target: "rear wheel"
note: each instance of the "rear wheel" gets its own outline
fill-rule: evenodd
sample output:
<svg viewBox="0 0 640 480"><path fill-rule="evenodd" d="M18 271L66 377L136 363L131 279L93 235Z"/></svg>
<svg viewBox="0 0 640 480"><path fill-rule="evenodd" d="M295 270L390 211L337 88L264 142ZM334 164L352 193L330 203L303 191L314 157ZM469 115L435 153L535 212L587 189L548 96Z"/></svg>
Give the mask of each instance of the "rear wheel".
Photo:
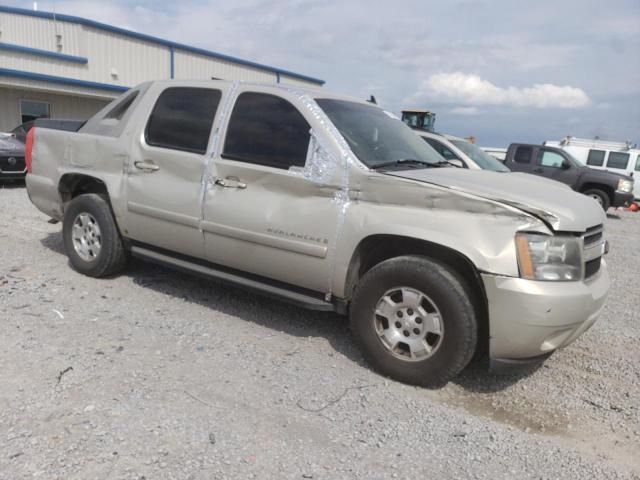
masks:
<svg viewBox="0 0 640 480"><path fill-rule="evenodd" d="M476 315L470 298L454 271L445 265L426 257L404 256L384 261L367 272L360 281L354 295L350 311L352 331L366 358L373 367L382 374L406 383L432 387L441 387L454 377L467 365L474 353L477 339L477 326Z"/></svg>
<svg viewBox="0 0 640 480"><path fill-rule="evenodd" d="M588 196L596 200L601 206L605 212L607 211L610 206L610 201L609 197L606 192L599 189L588 189L583 192L583 194Z"/></svg>
<svg viewBox="0 0 640 480"><path fill-rule="evenodd" d="M75 197L66 208L63 221L63 237L65 248L71 264L75 270L86 275L94 277L101 277L111 275L123 269L126 263L127 255L108 203L103 196L95 194L85 194Z"/></svg>

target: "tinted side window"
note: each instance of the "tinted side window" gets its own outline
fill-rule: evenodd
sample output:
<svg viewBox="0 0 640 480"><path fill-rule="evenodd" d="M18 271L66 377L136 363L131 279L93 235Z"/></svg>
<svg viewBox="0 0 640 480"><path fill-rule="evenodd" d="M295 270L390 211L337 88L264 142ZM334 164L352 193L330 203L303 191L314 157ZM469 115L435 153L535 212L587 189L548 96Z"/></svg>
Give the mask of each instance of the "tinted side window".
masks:
<svg viewBox="0 0 640 480"><path fill-rule="evenodd" d="M635 170L636 171L640 172L640 156L639 154L636 161Z"/></svg>
<svg viewBox="0 0 640 480"><path fill-rule="evenodd" d="M542 166L556 168L562 168L563 163L564 159L561 155L556 152L548 151L541 151L540 163Z"/></svg>
<svg viewBox="0 0 640 480"><path fill-rule="evenodd" d="M289 102L282 98L273 95L253 92L246 92L239 95L230 118L222 157L241 161L287 169L292 166L304 166L306 159L310 136L310 126L299 111Z"/></svg>
<svg viewBox="0 0 640 480"><path fill-rule="evenodd" d="M422 137L425 141L435 149L441 156L447 160L453 160L458 158L451 150L441 143L434 139L430 138Z"/></svg>
<svg viewBox="0 0 640 480"><path fill-rule="evenodd" d="M606 152L601 150L589 150L587 161L587 165L592 166L602 166L604 162L604 158Z"/></svg>
<svg viewBox="0 0 640 480"><path fill-rule="evenodd" d="M532 147L517 147L514 157L514 161L517 163L527 164L531 162L532 152Z"/></svg>
<svg viewBox="0 0 640 480"><path fill-rule="evenodd" d="M207 148L214 117L221 97L221 92L217 90L201 88L179 87L172 87L163 91L155 105L148 122L145 134L147 143L154 146L203 154Z"/></svg>
<svg viewBox="0 0 640 480"><path fill-rule="evenodd" d="M609 155L606 166L610 168L626 169L629 160L630 154L626 153L616 152L610 152Z"/></svg>

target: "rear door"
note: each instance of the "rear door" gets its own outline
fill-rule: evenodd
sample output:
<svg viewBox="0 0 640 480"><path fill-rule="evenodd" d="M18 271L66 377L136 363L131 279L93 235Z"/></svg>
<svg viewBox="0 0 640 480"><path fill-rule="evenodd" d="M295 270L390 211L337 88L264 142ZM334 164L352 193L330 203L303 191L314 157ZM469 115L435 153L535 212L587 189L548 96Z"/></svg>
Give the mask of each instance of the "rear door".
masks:
<svg viewBox="0 0 640 480"><path fill-rule="evenodd" d="M586 165L592 168L600 170L604 170L604 163L607 151L598 149L589 149L587 156Z"/></svg>
<svg viewBox="0 0 640 480"><path fill-rule="evenodd" d="M630 175L633 170L634 165L631 165L631 154L628 152L618 152L610 151L607 158L606 163L606 169L614 172L620 174L626 175Z"/></svg>
<svg viewBox="0 0 640 480"><path fill-rule="evenodd" d="M127 203L126 236L134 240L188 255L202 257L204 253L204 239L199 227L201 217L202 177L206 163L206 155L212 126L222 93L220 89L187 87L168 87L160 93L140 137L132 140L134 144L127 174Z"/></svg>
<svg viewBox="0 0 640 480"><path fill-rule="evenodd" d="M532 146L524 145L518 145L514 147L513 155L509 163L508 167L513 171L519 172L532 173L533 167L533 161L534 149Z"/></svg>
<svg viewBox="0 0 640 480"><path fill-rule="evenodd" d="M329 288L331 252L335 247L338 225L339 203L331 200L340 188L339 184L313 182L300 173L307 159L311 139L310 130L313 119L304 109L298 109L295 100L256 89L245 87L240 89L226 127L221 133L224 140L221 154L216 154L207 183L202 227L205 233L206 258L213 263L317 291L327 292Z"/></svg>

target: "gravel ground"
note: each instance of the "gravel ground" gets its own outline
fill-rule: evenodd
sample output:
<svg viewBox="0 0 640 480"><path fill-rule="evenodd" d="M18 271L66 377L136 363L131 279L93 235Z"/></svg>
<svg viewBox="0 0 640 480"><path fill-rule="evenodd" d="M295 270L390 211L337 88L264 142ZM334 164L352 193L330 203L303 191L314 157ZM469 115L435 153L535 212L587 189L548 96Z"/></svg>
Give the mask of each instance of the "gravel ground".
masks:
<svg viewBox="0 0 640 480"><path fill-rule="evenodd" d="M0 479L228 479L245 478L312 479L463 478L608 478L640 478L640 301L638 294L640 215L620 211L606 221L611 248L608 260L614 285L602 318L587 334L528 375L496 378L475 363L445 388L434 391L406 386L383 378L369 370L353 345L345 320L337 315L310 312L152 265L136 262L120 277L95 281L72 271L63 252L60 225L51 225L30 203L22 185L0 189Z"/></svg>

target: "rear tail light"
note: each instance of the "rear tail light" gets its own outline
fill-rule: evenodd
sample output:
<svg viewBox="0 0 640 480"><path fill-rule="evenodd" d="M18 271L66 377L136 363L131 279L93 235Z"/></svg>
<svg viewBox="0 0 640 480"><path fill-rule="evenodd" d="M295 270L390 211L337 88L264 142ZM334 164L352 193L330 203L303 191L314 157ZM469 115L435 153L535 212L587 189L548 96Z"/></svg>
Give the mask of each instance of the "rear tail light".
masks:
<svg viewBox="0 0 640 480"><path fill-rule="evenodd" d="M28 174L32 172L32 152L35 134L35 127L32 127L29 131L26 138L25 151L25 161Z"/></svg>

